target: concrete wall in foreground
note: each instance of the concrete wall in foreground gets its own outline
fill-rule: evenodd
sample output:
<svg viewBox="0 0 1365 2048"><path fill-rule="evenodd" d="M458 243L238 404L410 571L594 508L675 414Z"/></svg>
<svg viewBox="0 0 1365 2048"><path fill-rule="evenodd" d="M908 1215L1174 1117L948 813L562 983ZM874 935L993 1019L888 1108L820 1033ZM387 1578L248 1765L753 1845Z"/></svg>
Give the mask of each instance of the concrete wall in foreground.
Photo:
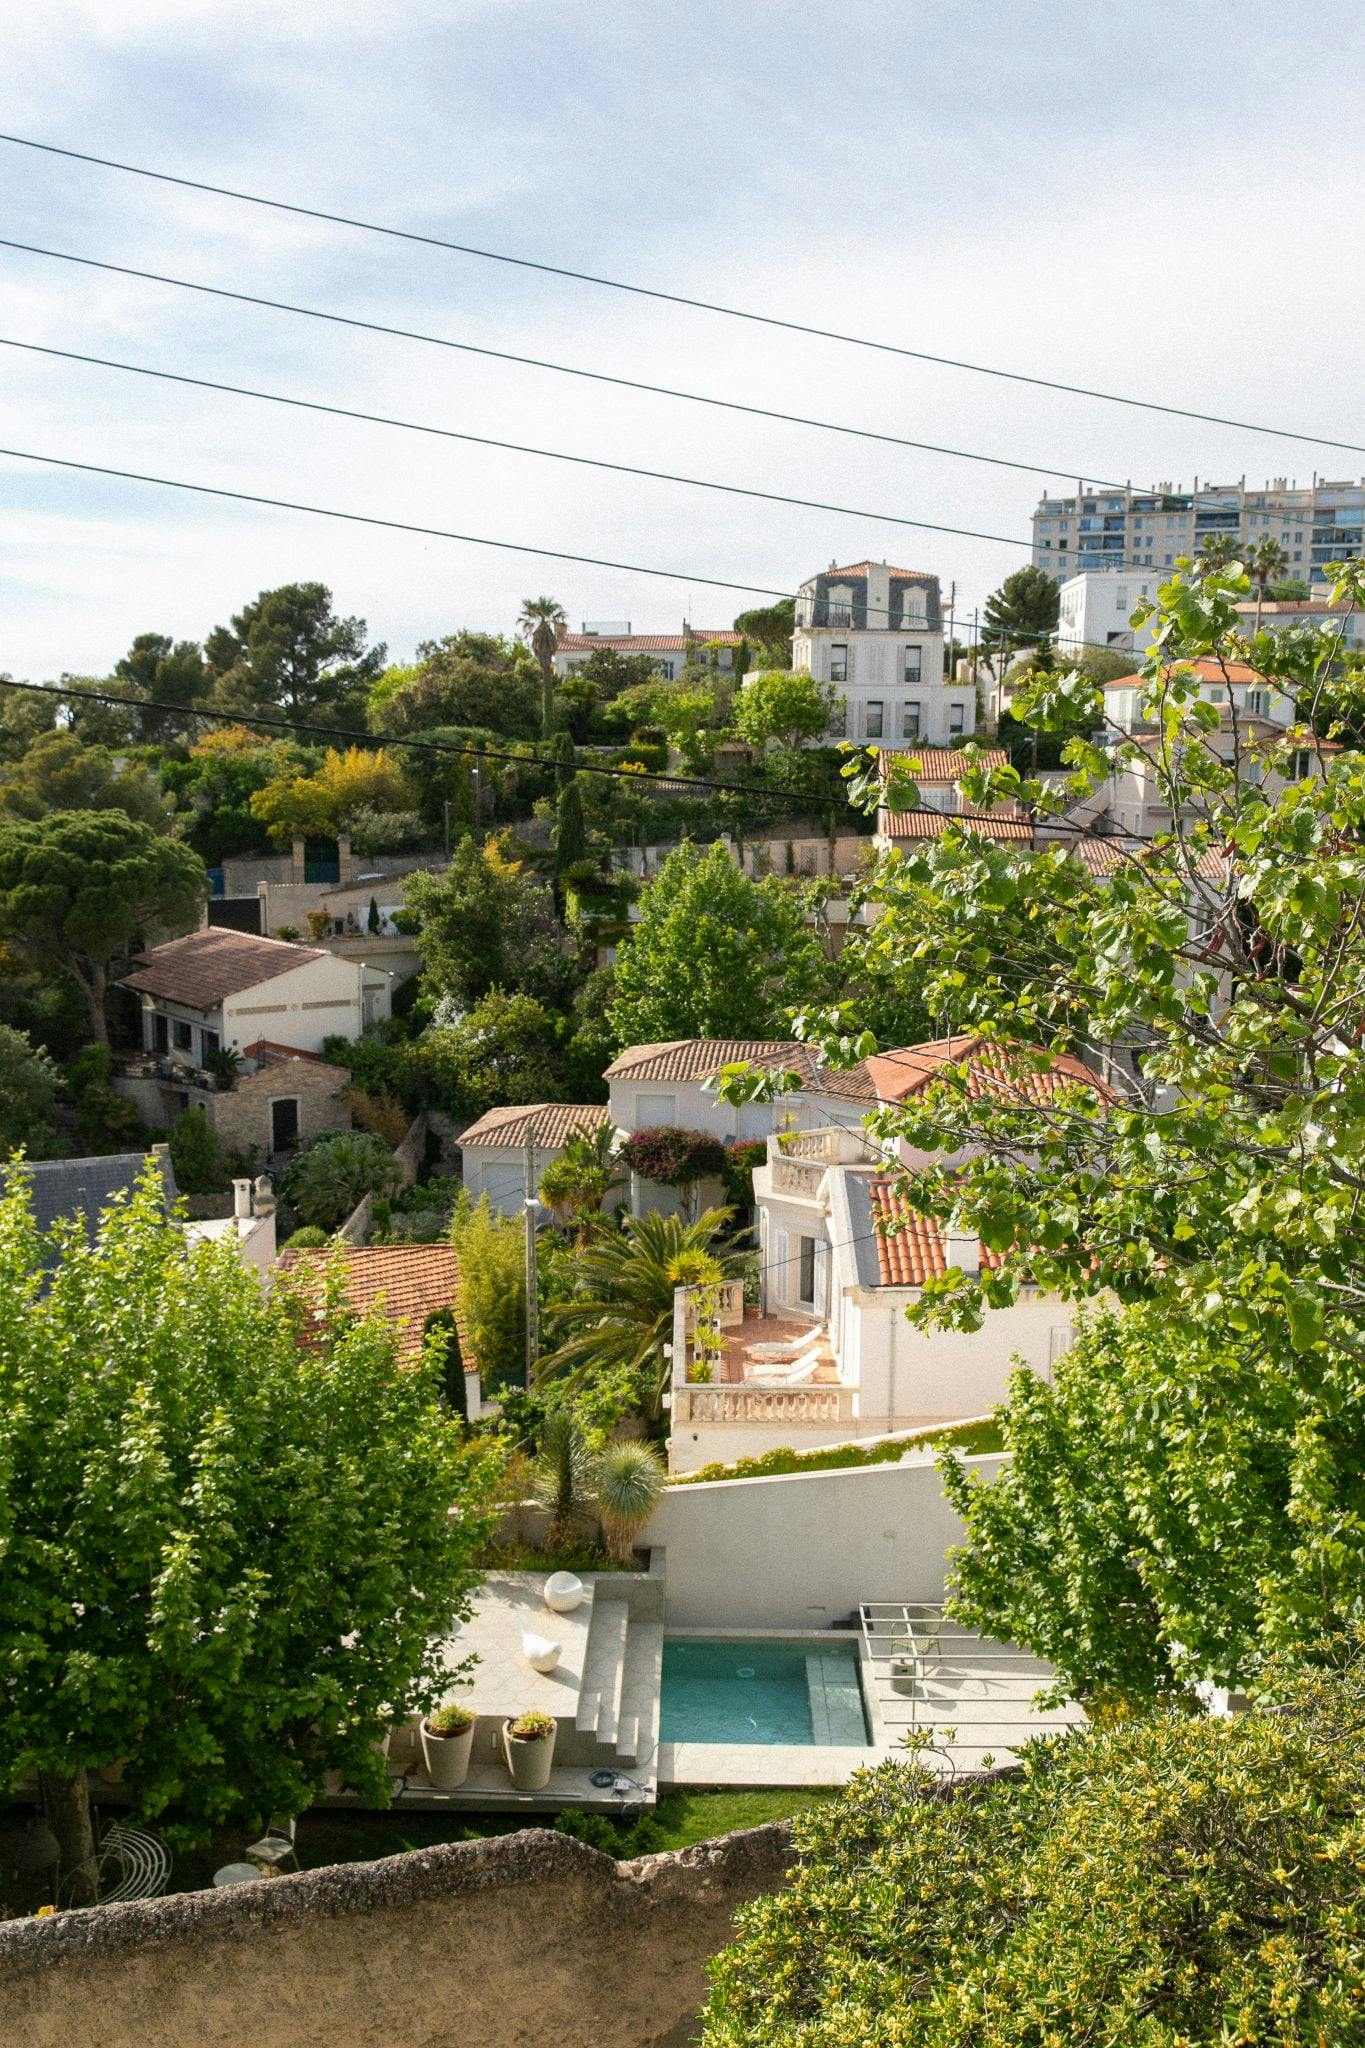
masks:
<svg viewBox="0 0 1365 2048"><path fill-rule="evenodd" d="M667 1547L667 1621L677 1627L819 1628L846 1617L865 1601L940 1601L944 1593L946 1553L965 1540L964 1525L945 1499L935 1465L929 1461L670 1487L641 1541ZM1003 1460L992 1456L965 1459L968 1468L994 1478Z"/></svg>
<svg viewBox="0 0 1365 2048"><path fill-rule="evenodd" d="M524 2048L648 2048L669 2038L686 2042L706 1993L704 1961L729 1940L734 1912L748 1897L780 1887L789 1860L785 1830L770 1827L624 1865L561 1834L539 1830L269 1880L259 1884L0 1924L0 2040L34 2048L246 2048Z"/></svg>

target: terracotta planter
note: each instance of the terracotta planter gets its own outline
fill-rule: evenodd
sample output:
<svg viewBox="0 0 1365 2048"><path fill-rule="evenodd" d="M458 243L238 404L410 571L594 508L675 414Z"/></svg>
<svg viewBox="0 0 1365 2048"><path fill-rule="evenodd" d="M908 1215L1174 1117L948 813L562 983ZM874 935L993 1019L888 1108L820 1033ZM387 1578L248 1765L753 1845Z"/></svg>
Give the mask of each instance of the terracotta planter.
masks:
<svg viewBox="0 0 1365 2048"><path fill-rule="evenodd" d="M558 1730L546 1736L523 1740L512 1736L513 1720L504 1721L503 1734L504 1754L514 1787L520 1791L531 1792L544 1790L550 1778Z"/></svg>
<svg viewBox="0 0 1365 2048"><path fill-rule="evenodd" d="M456 1789L464 1783L468 1773L475 1730L474 1721L459 1733L443 1736L432 1734L424 1719L421 1726L421 1742L426 1769L433 1788L447 1791Z"/></svg>

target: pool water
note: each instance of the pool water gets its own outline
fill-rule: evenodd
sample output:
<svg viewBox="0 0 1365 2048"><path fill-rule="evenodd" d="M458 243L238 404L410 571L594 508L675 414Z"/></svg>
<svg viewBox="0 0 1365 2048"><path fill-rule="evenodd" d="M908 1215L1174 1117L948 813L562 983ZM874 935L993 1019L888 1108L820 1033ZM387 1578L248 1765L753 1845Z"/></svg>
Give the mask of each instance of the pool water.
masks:
<svg viewBox="0 0 1365 2048"><path fill-rule="evenodd" d="M855 1648L852 1641L672 1638L664 1643L660 1740L699 1743L863 1746L869 1741Z"/></svg>

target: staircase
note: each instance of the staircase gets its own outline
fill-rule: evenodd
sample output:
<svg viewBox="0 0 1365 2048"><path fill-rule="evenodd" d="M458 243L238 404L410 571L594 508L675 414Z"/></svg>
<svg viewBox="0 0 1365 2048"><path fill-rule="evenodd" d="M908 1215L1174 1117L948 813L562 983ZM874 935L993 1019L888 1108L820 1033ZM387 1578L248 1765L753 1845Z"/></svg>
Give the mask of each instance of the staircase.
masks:
<svg viewBox="0 0 1365 2048"><path fill-rule="evenodd" d="M595 1592L576 1715L564 1758L592 1766L645 1769L652 1764L657 1743L663 1644L662 1600L651 1579L644 1578L626 1594Z"/></svg>

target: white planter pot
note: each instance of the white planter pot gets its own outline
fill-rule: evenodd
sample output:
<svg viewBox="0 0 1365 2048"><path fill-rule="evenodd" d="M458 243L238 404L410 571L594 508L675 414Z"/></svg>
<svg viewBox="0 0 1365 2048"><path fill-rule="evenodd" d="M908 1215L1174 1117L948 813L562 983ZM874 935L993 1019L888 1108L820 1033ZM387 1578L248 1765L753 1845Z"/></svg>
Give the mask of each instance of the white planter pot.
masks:
<svg viewBox="0 0 1365 2048"><path fill-rule="evenodd" d="M511 1736L512 1719L504 1721L503 1734L504 1754L513 1784L520 1791L531 1792L543 1790L550 1778L557 1735L557 1731L548 1736L522 1741Z"/></svg>
<svg viewBox="0 0 1365 2048"><path fill-rule="evenodd" d="M439 1736L431 1733L424 1720L421 1729L422 1749L427 1772L433 1788L447 1791L456 1789L464 1783L468 1773L475 1730L474 1722L458 1734Z"/></svg>
<svg viewBox="0 0 1365 2048"><path fill-rule="evenodd" d="M556 1613L567 1613L575 1611L584 1601L585 1589L582 1580L569 1571L560 1571L549 1576L544 1583L543 1596L546 1606Z"/></svg>

